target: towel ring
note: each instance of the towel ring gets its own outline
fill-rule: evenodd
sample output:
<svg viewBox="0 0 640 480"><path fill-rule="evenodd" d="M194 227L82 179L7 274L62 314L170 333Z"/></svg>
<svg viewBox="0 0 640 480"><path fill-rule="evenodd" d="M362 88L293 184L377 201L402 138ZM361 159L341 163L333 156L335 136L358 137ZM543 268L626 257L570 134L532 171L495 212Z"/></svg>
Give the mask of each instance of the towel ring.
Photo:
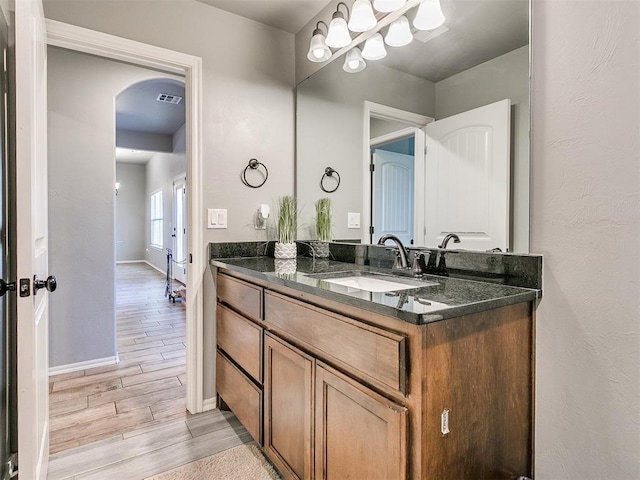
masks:
<svg viewBox="0 0 640 480"><path fill-rule="evenodd" d="M340 184L341 179L339 173L331 167L326 167L323 175L321 179L320 184L322 190L327 193L331 193L335 192L338 188ZM324 187L324 183L325 179L329 177L333 178L334 173L337 177L337 184L334 188L330 190Z"/></svg>
<svg viewBox="0 0 640 480"><path fill-rule="evenodd" d="M267 180L269 175L267 167L263 163L258 161L258 160L254 158L250 159L248 164L245 168L242 174L241 181L242 179L243 184L251 188L259 188L265 184ZM262 182L256 185L249 183L246 177L247 172L249 169L253 170L257 170L261 165L264 169L264 178Z"/></svg>

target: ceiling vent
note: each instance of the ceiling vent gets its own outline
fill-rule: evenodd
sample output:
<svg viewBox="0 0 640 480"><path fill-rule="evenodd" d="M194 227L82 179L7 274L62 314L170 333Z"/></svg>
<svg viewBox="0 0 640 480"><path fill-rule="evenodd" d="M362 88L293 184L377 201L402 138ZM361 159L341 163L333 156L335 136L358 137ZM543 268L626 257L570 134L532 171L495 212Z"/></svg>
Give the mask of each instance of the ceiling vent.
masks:
<svg viewBox="0 0 640 480"><path fill-rule="evenodd" d="M165 103L175 104L179 104L182 100L183 97L175 95L163 93L160 93L157 98L157 101Z"/></svg>

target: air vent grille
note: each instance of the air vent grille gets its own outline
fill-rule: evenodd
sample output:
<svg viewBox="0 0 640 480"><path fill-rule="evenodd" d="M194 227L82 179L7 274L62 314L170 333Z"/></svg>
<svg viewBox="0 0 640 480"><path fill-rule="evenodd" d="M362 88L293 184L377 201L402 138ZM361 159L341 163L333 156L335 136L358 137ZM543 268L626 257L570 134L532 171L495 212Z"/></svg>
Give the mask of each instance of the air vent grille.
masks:
<svg viewBox="0 0 640 480"><path fill-rule="evenodd" d="M183 97L175 95L163 93L160 93L157 98L157 101L165 103L175 104L179 104L182 100Z"/></svg>

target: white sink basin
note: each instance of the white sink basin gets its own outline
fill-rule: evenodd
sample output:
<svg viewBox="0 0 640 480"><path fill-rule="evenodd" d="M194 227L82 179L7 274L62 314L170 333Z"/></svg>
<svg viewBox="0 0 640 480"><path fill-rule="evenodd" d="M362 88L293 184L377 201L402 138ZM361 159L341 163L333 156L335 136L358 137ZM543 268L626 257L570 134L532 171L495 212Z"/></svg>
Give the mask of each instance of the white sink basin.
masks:
<svg viewBox="0 0 640 480"><path fill-rule="evenodd" d="M322 278L322 280L333 284L342 285L351 288L373 292L388 292L402 290L419 288L433 285L437 285L432 282L420 282L413 280L381 275L359 275L355 276L347 276L331 278Z"/></svg>

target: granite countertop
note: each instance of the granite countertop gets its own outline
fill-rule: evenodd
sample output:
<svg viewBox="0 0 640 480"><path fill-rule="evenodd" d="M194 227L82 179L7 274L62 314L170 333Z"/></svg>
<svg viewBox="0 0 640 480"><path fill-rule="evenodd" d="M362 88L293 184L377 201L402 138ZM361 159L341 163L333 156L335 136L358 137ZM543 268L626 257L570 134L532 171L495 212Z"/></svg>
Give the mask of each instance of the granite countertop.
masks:
<svg viewBox="0 0 640 480"><path fill-rule="evenodd" d="M540 290L502 285L491 283L430 275L423 275L419 278L396 276L392 270L329 260L299 257L294 261L277 261L271 257L261 256L238 258L216 258L211 260L211 265L251 276L255 278L380 314L396 318L417 325L422 325L450 318L459 317L539 298L541 294ZM366 275L371 273L394 275L389 279L407 283L415 283L415 288L389 292L373 292L328 282L323 279L352 275ZM286 262L278 265L278 271L292 273L276 273L276 262Z"/></svg>

